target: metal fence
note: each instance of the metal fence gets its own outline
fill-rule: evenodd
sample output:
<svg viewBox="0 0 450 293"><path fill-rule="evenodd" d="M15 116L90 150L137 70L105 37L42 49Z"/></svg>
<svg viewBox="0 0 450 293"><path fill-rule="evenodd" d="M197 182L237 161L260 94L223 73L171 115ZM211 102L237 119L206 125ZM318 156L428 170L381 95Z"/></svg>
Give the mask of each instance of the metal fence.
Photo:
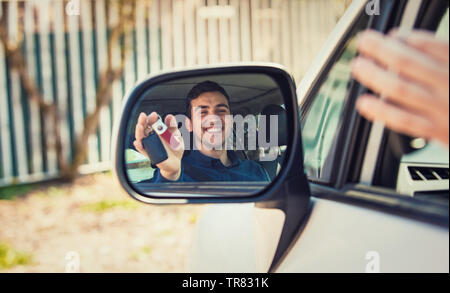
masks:
<svg viewBox="0 0 450 293"><path fill-rule="evenodd" d="M113 85L112 101L109 107L103 109L97 134L90 137L88 158L81 171L86 172L108 169L110 158L110 141L113 122L118 116L123 95L136 81L164 69L207 64L246 61L267 61L283 64L299 80L343 12L346 1L337 0L135 0L136 12L133 32L126 36L133 45L127 57L126 69L121 80ZM64 157L69 158L73 155L74 141L83 128L83 119L96 107L95 94L98 84L98 75L106 66L106 49L112 24L116 21L119 13L117 1L97 0L79 0L65 1L57 0L13 1L0 1L0 15L6 12L8 35L13 40L19 36L18 31L23 32L23 51L28 71L47 101L56 102L62 118L61 131ZM16 183L37 181L59 176L53 138L44 128L46 118L36 105L28 99L16 72L8 64L4 49L0 45L0 186ZM67 5L79 4L79 13L70 16L66 10ZM119 45L113 52L120 55Z"/></svg>

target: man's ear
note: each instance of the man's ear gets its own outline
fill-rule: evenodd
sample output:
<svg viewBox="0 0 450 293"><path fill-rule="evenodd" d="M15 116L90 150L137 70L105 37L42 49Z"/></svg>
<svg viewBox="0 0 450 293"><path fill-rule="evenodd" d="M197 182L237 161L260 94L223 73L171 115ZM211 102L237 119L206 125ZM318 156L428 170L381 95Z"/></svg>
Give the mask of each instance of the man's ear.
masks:
<svg viewBox="0 0 450 293"><path fill-rule="evenodd" d="M190 119L187 116L185 119L185 125L188 131L191 132L193 131L193 126Z"/></svg>

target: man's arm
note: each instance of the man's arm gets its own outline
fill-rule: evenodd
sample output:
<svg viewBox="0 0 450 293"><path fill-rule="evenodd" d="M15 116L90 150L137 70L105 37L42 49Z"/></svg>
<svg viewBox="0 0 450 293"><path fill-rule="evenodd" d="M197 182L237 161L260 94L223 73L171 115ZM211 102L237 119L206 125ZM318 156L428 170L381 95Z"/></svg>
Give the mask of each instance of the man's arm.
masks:
<svg viewBox="0 0 450 293"><path fill-rule="evenodd" d="M181 166L181 170L180 174L176 180L171 180L164 177L161 173L160 169L158 168L155 170L154 175L151 181L151 182L156 183L161 183L180 182L184 182L184 169L182 164Z"/></svg>

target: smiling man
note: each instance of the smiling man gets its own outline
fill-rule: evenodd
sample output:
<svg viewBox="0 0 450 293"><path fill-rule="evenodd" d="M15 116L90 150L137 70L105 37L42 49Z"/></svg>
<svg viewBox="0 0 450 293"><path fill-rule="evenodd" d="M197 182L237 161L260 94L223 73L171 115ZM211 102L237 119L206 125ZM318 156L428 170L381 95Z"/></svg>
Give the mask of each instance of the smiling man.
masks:
<svg viewBox="0 0 450 293"><path fill-rule="evenodd" d="M205 81L194 86L188 93L186 102L187 116L185 123L186 127L193 135L193 150L185 153L183 141L178 148L172 148L166 141L161 140L168 154L168 159L156 165L157 169L151 182L159 183L164 182L191 182L214 181L270 181L266 171L258 164L252 161L240 159L236 152L226 148L226 141L231 136L232 123L229 97L225 90L217 83L210 81ZM154 112L147 116L144 112L140 114L136 128L134 146L141 153L148 156L141 141L148 135L149 126L156 122L158 118L158 114ZM176 119L173 115L167 115L164 121L172 135L182 140Z"/></svg>

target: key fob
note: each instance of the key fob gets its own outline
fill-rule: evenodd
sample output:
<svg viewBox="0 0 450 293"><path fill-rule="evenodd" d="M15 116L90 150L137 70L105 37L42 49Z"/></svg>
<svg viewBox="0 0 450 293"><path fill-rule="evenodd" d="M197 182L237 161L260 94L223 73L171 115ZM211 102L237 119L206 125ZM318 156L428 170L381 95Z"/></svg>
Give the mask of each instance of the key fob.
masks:
<svg viewBox="0 0 450 293"><path fill-rule="evenodd" d="M156 133L157 132L152 131L147 137L142 140L143 145L151 161L152 166L156 165L168 159L168 155L159 137Z"/></svg>

